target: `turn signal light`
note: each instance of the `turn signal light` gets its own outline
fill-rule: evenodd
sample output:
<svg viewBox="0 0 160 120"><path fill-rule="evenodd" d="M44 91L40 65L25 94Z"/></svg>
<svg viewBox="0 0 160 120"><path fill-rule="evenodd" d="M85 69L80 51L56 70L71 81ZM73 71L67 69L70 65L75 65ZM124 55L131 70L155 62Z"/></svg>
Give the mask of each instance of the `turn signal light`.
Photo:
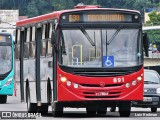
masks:
<svg viewBox="0 0 160 120"><path fill-rule="evenodd" d="M66 82L67 81L66 77L62 77L60 78L61 82Z"/></svg>
<svg viewBox="0 0 160 120"><path fill-rule="evenodd" d="M140 81L142 80L142 77L139 76L138 78L137 76L137 80Z"/></svg>

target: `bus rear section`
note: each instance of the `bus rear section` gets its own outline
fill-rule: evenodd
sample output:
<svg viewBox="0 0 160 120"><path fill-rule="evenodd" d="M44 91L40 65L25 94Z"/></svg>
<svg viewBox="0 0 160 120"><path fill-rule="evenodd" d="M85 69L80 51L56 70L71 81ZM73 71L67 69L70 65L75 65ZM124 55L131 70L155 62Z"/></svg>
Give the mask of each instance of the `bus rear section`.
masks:
<svg viewBox="0 0 160 120"><path fill-rule="evenodd" d="M11 34L5 33L0 33L0 103L6 103L7 101L7 96L9 96L13 95L14 87L14 59L13 48L14 50L13 44L13 40Z"/></svg>

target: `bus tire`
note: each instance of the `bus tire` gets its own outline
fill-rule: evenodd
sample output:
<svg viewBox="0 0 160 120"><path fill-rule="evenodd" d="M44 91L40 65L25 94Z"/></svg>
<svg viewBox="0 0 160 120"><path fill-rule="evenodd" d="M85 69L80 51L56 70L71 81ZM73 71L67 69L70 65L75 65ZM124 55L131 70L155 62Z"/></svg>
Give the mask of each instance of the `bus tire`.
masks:
<svg viewBox="0 0 160 120"><path fill-rule="evenodd" d="M157 108L155 107L151 107L151 112L157 112Z"/></svg>
<svg viewBox="0 0 160 120"><path fill-rule="evenodd" d="M0 95L0 104L5 104L7 101L7 95Z"/></svg>
<svg viewBox="0 0 160 120"><path fill-rule="evenodd" d="M36 103L31 103L30 98L30 91L29 86L27 86L26 91L26 95L27 109L28 113L37 113L38 108Z"/></svg>
<svg viewBox="0 0 160 120"><path fill-rule="evenodd" d="M52 108L52 113L53 117L61 117L63 114L63 106L59 105L61 104L55 103L53 108L53 105Z"/></svg>
<svg viewBox="0 0 160 120"><path fill-rule="evenodd" d="M97 108L95 107L86 107L87 116L88 114L89 116L92 115L96 115Z"/></svg>
<svg viewBox="0 0 160 120"><path fill-rule="evenodd" d="M98 107L97 112L97 114L104 115L107 113L107 107Z"/></svg>
<svg viewBox="0 0 160 120"><path fill-rule="evenodd" d="M110 112L115 112L116 110L116 106L112 106L114 107L111 107Z"/></svg>
<svg viewBox="0 0 160 120"><path fill-rule="evenodd" d="M43 103L42 105L38 107L38 113L42 113L40 114L45 115L48 113L48 104L46 103L47 104Z"/></svg>
<svg viewBox="0 0 160 120"><path fill-rule="evenodd" d="M129 117L130 116L131 108L131 101L123 101L125 102L120 102L119 107L119 111L120 117Z"/></svg>
<svg viewBox="0 0 160 120"><path fill-rule="evenodd" d="M49 79L48 78L47 87L47 101L50 105L51 104L52 98L52 93L51 90L52 92L51 88L51 84Z"/></svg>

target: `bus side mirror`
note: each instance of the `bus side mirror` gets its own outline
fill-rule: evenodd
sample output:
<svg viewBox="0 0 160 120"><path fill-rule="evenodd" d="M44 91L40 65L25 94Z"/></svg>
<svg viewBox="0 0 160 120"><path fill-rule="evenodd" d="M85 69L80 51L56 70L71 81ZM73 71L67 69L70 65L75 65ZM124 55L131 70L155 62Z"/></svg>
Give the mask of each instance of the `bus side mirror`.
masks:
<svg viewBox="0 0 160 120"><path fill-rule="evenodd" d="M143 45L146 58L147 57L149 57L148 49L149 47L149 39L146 32L145 34L144 32L143 37Z"/></svg>

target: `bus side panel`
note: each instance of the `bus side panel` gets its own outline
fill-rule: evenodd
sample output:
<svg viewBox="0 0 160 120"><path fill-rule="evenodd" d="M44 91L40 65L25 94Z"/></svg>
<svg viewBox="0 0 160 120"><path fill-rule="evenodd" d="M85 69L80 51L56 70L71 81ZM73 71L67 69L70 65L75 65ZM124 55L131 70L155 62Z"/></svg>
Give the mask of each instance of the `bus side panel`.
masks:
<svg viewBox="0 0 160 120"><path fill-rule="evenodd" d="M15 85L16 83L15 88L15 97L16 95L19 99L20 97L20 93L21 95L20 88L20 62L17 58L15 61L15 70L14 68L15 72L15 77L14 75L15 81Z"/></svg>
<svg viewBox="0 0 160 120"><path fill-rule="evenodd" d="M30 95L31 99L31 103L36 103L37 102L36 99L36 92L35 77L35 60L33 59L25 59L24 62L24 73L23 71L24 75L24 77L25 83L24 81L25 87L24 85L25 93L26 94L26 82L28 79L29 83L30 93L31 97ZM24 96L26 97L26 95Z"/></svg>
<svg viewBox="0 0 160 120"><path fill-rule="evenodd" d="M40 62L40 71L41 85L41 94L43 97L41 99L42 103L47 103L47 96L48 92L47 94L47 89L48 85L47 87L48 78L50 80L52 80L52 68L51 70L48 66L48 62L51 61L52 58L41 57Z"/></svg>

